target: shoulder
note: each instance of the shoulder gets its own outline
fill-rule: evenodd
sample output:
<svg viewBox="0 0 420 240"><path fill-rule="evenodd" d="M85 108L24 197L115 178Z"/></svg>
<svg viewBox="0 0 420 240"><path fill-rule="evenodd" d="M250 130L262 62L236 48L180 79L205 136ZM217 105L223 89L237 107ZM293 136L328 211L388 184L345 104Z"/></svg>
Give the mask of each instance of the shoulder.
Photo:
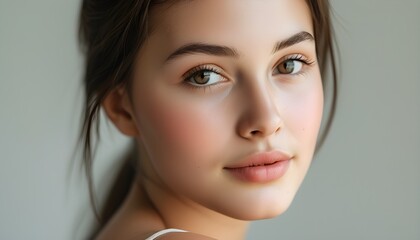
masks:
<svg viewBox="0 0 420 240"><path fill-rule="evenodd" d="M152 240L214 240L216 239L212 238L202 235L190 232L167 232L167 233L160 235L155 238L150 238L152 234L144 235L140 235L134 238L130 239L131 240L143 240L147 239Z"/></svg>
<svg viewBox="0 0 420 240"><path fill-rule="evenodd" d="M216 239L212 238L198 234L193 233L189 232L185 232L181 233L170 233L163 235L160 238L159 236L159 240L214 240Z"/></svg>

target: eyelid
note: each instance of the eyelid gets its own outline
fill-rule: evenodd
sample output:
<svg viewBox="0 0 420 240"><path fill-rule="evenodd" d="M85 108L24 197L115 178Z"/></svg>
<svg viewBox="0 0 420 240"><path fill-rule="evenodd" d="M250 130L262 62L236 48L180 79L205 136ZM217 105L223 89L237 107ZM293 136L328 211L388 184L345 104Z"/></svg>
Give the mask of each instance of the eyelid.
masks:
<svg viewBox="0 0 420 240"><path fill-rule="evenodd" d="M308 67L316 63L316 60L313 60L300 53L296 53L294 54L290 54L283 57L278 61L276 63L272 68L272 74L275 75L279 75L284 77L287 76L291 76L300 75L306 72L306 67ZM298 72L294 73L283 73L278 70L278 68L280 65L285 63L287 61L297 61L301 63L299 64L302 64L301 68Z"/></svg>
<svg viewBox="0 0 420 240"><path fill-rule="evenodd" d="M202 64L204 65L199 65L189 70L185 73L182 76L183 79L186 80L191 77L198 72L203 71L211 71L216 73L222 75L222 71L217 67L214 65L206 64Z"/></svg>
<svg viewBox="0 0 420 240"><path fill-rule="evenodd" d="M311 59L302 54L298 53L294 53L296 54L290 54L282 58L278 61L276 63L273 67L273 70L280 64L288 60L293 60L300 61L305 64L307 65L311 65L315 63L317 61L312 59Z"/></svg>

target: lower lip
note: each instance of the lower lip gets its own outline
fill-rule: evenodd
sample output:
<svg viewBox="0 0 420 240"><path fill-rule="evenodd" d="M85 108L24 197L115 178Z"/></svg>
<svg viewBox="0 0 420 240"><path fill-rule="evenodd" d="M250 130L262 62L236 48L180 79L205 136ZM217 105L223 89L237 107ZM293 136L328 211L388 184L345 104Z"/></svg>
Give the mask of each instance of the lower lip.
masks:
<svg viewBox="0 0 420 240"><path fill-rule="evenodd" d="M290 160L284 161L279 161L272 164L266 165L248 167L236 168L226 168L233 176L242 181L248 182L259 183L265 183L273 181L282 177L286 173L289 166Z"/></svg>

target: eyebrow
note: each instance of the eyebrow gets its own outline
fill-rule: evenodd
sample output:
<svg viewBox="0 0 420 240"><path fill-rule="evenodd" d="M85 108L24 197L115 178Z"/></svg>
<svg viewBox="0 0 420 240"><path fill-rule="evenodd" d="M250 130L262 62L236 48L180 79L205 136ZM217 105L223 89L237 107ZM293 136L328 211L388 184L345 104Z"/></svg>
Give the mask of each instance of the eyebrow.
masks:
<svg viewBox="0 0 420 240"><path fill-rule="evenodd" d="M193 43L187 44L182 46L169 55L165 61L166 62L173 60L184 55L194 54L199 53L216 56L233 57L237 58L239 55L238 51L234 48L229 47L225 46L208 44L204 43ZM272 50L272 54L273 54L283 49L297 44L301 42L309 40L314 41L313 35L305 31L301 31L284 40L277 42Z"/></svg>
<svg viewBox="0 0 420 240"><path fill-rule="evenodd" d="M298 33L293 35L290 37L282 41L276 43L274 48L272 52L273 54L283 49L297 44L304 41L311 40L309 41L313 41L315 40L313 36L313 35L308 32L304 31L302 31Z"/></svg>

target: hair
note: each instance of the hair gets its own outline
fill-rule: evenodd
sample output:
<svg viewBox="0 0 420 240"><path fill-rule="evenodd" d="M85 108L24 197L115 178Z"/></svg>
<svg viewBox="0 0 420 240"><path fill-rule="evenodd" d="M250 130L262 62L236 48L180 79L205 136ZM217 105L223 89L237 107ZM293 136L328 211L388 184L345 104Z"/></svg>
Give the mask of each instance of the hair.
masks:
<svg viewBox="0 0 420 240"><path fill-rule="evenodd" d="M127 86L130 82L134 61L139 50L150 33L149 15L151 10L157 5L172 2L177 0L134 0L114 1L106 0L83 0L80 13L79 38L80 46L85 56L85 68L84 79L85 96L83 122L80 137L83 148L83 163L88 184L92 208L99 222L99 226L94 234L103 228L125 199L135 176L135 163L136 159L134 147L124 158L122 167L118 173L116 178L109 191L103 206L99 212L95 201L92 172L94 150L99 139L99 114L103 100L114 89L119 86ZM316 48L324 89L326 84L325 77L329 69L332 74L331 101L328 118L325 123L325 127L319 137L316 151L322 146L331 127L335 112L337 95L337 72L333 31L330 19L330 6L328 0L305 0L311 12L316 42Z"/></svg>

